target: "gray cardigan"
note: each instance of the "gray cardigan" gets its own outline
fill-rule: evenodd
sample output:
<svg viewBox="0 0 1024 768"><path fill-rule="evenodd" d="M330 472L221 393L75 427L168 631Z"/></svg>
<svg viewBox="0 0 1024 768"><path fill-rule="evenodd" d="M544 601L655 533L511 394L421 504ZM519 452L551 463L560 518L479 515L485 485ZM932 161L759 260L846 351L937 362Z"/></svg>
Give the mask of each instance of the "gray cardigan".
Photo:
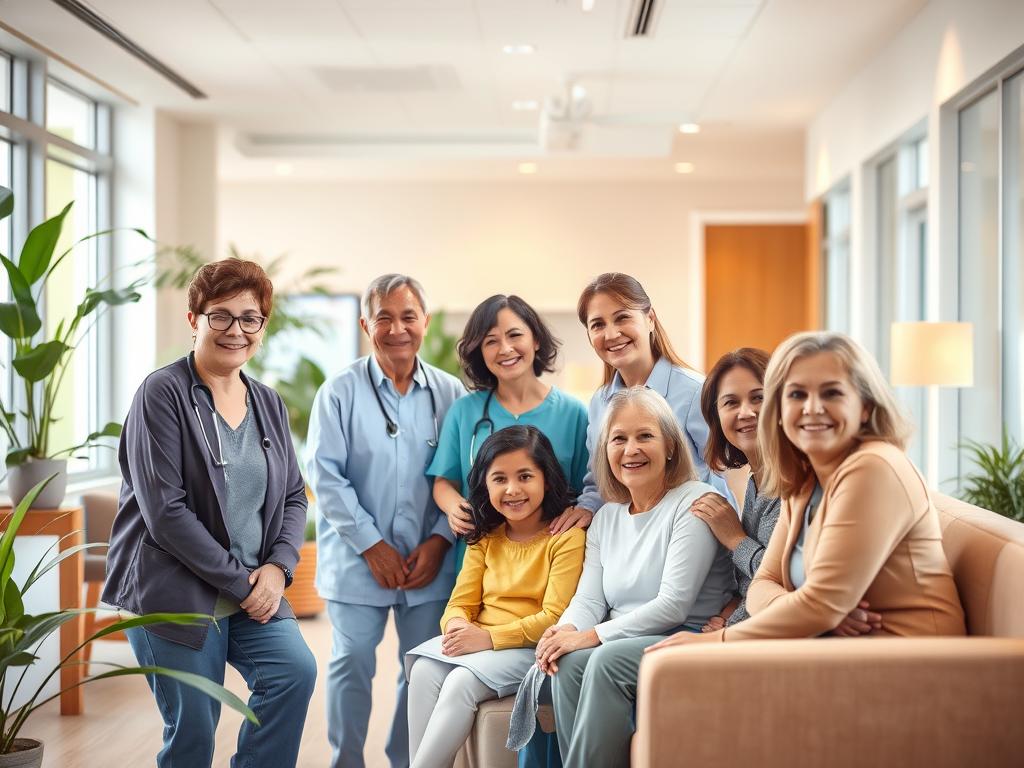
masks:
<svg viewBox="0 0 1024 768"><path fill-rule="evenodd" d="M249 595L249 570L230 553L230 540L225 520L225 469L216 466L199 425L199 417L214 451L218 450L213 413L197 390L206 387L198 377L191 354L149 375L138 390L126 419L119 447L119 461L123 478L118 511L112 529L102 601L134 613L181 612L212 614L218 594L222 592L240 603ZM307 498L291 440L285 407L277 393L242 373L267 459L268 472L260 563L275 562L293 571L297 564L305 529ZM146 628L160 637L198 649L204 644L209 625L161 624ZM291 607L282 599L277 618L294 617Z"/></svg>

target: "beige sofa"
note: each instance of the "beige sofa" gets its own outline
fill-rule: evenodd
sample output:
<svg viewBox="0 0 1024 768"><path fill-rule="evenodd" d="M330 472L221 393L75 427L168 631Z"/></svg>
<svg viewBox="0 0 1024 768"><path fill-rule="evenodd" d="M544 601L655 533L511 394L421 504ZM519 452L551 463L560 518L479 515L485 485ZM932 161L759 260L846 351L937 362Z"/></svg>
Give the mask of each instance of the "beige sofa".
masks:
<svg viewBox="0 0 1024 768"><path fill-rule="evenodd" d="M1024 525L940 494L933 495L943 525L943 543L957 582L971 637L919 639L879 638L742 642L669 649L644 660L640 674L636 733L632 746L632 766L644 768L713 765L717 768L795 766L912 766L981 768L1024 765Z"/></svg>

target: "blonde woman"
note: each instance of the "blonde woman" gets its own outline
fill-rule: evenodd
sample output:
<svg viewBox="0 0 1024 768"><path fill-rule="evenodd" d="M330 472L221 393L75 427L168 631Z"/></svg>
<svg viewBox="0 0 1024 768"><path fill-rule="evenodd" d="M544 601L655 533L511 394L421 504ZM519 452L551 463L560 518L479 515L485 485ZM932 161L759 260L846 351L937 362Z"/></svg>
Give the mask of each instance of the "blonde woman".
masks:
<svg viewBox="0 0 1024 768"><path fill-rule="evenodd" d="M728 601L734 585L730 558L704 521L690 513L692 503L714 489L697 479L686 438L668 403L658 393L645 387L633 387L616 393L610 399L593 464L602 497L609 500L598 510L588 531L584 567L578 588L559 625L545 631L537 647L537 667L554 676L552 686L560 752L565 766L627 765L638 667L644 648L680 628L697 633Z"/></svg>
<svg viewBox="0 0 1024 768"><path fill-rule="evenodd" d="M815 637L837 628L863 599L883 618L870 634L903 636L964 635L964 615L942 546L939 521L924 481L904 452L909 427L873 359L855 342L843 334L811 332L790 336L773 354L766 373L765 396L758 427L764 471L763 493L782 498L781 516L746 598L752 618L714 632L699 635L679 634L651 649L693 642L754 639Z"/></svg>

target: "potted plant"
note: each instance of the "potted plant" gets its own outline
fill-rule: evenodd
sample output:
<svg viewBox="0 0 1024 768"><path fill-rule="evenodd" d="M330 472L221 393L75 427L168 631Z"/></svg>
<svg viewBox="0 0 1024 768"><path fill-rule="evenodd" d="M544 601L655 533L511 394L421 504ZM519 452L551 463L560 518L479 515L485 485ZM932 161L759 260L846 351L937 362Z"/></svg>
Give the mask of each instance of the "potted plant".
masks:
<svg viewBox="0 0 1024 768"><path fill-rule="evenodd" d="M11 403L0 409L0 424L10 445L6 458L8 470L8 490L15 505L43 478L53 475L54 479L36 499L36 506L46 508L57 508L65 497L67 457L78 450L98 444L103 438L119 437L121 424L111 422L76 445L51 445L51 429L61 416L55 409L72 354L98 316L109 307L138 301L140 279L122 288L87 288L72 317L61 321L53 331L43 328L41 307L48 281L58 266L84 241L109 234L107 230L86 236L54 258L64 221L73 204L68 204L60 213L35 227L27 236L16 264L1 253L0 258L10 281L12 301L0 303L0 331L13 341L13 368L16 388L21 392L23 408L16 409ZM0 186L0 220L11 215L15 203L12 191Z"/></svg>
<svg viewBox="0 0 1024 768"><path fill-rule="evenodd" d="M962 445L978 470L966 475L962 497L964 501L993 511L1017 521L1024 522L1024 449L1014 443L1004 428L1000 446L991 446L968 440Z"/></svg>
<svg viewBox="0 0 1024 768"><path fill-rule="evenodd" d="M304 543L300 550L300 558L293 575L293 581L283 594L298 618L311 618L320 614L324 608L324 601L319 595L315 585L317 562L317 552L315 510L315 501L310 497L309 514L305 530ZM307 496L311 495L307 487Z"/></svg>
<svg viewBox="0 0 1024 768"><path fill-rule="evenodd" d="M26 672L40 660L37 654L40 644L64 624L93 609L70 609L36 615L25 614L23 597L38 579L65 559L92 547L107 546L103 544L83 544L70 548L47 560L49 553L39 560L23 584L19 586L12 578L15 557L14 540L27 512L52 476L45 479L29 490L7 519L7 526L0 536L0 593L3 597L0 613L0 714L0 768L11 766L38 768L42 763L42 742L19 736L31 714L61 694L43 697L46 686L64 667L80 663L76 657L86 644L116 632L161 623L193 624L214 618L198 614L149 614L119 621L109 625L91 635L48 670L43 681L33 688L26 683ZM159 667L126 667L111 663L93 661L92 664L113 667L107 671L87 677L80 684L127 675L162 675L192 686L241 713L254 724L259 724L253 712L236 696L211 680L195 674ZM23 685L27 686L22 696L18 695Z"/></svg>

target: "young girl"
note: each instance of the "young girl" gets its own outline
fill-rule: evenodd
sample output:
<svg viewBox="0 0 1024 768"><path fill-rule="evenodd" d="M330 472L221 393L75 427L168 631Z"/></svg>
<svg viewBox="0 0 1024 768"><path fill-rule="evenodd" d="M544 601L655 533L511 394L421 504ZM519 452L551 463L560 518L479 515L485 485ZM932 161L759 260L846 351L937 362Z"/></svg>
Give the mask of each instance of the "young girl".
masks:
<svg viewBox="0 0 1024 768"><path fill-rule="evenodd" d="M471 731L478 703L514 693L534 660L534 648L544 631L557 622L576 590L584 558L585 533L577 528L561 536L551 536L549 522L566 508L570 500L568 485L549 441L536 427L519 425L502 429L484 441L468 479L473 528L467 536L469 549L441 623L442 634L408 653L410 753L413 767L450 766Z"/></svg>

